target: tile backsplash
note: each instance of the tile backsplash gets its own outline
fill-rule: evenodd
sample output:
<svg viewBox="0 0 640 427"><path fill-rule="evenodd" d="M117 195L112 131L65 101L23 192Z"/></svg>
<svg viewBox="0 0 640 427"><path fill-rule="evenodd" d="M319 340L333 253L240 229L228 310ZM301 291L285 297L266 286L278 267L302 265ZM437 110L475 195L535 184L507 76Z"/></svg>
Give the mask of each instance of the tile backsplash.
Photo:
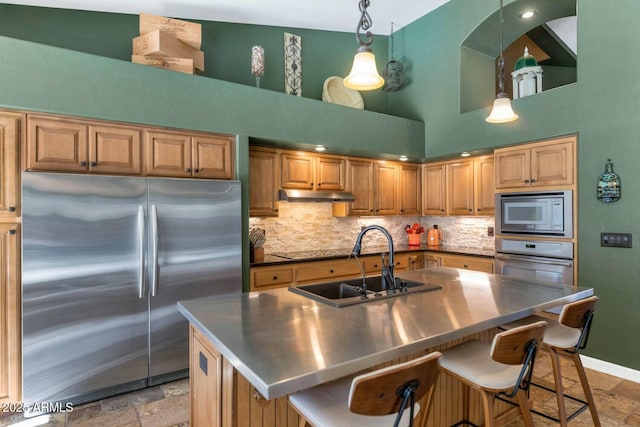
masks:
<svg viewBox="0 0 640 427"><path fill-rule="evenodd" d="M348 248L352 247L358 234L363 227L376 224L386 228L392 236L395 244L407 244L407 237L403 227L408 224L420 223L426 230L436 224L443 231L444 245L469 246L494 249L494 238L487 236L487 228L494 225L494 217L448 217L432 216L416 217L402 216L356 217L338 218L332 216L332 203L290 203L280 202L278 218L250 218L249 223L250 228L263 228L266 232L265 254L271 253ZM381 233L371 231L363 241L363 247L385 246L387 242ZM422 243L426 243L426 232L422 236Z"/></svg>

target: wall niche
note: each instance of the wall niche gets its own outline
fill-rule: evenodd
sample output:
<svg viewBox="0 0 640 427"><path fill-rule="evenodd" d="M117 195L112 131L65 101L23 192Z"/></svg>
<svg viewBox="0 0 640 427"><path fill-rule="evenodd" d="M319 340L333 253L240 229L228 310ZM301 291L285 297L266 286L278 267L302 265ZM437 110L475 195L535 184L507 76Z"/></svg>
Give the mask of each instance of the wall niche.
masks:
<svg viewBox="0 0 640 427"><path fill-rule="evenodd" d="M577 27L576 0L517 0L503 6L503 38L505 66L504 70L505 92L513 100L512 75L516 61L523 56L525 46L543 70L542 87L543 91L577 82ZM498 8L472 31L461 45L460 92L460 113L490 107L497 93L498 81L498 71L497 66L500 53L500 28L499 21L500 13ZM520 17L527 10L535 10L535 15L527 19Z"/></svg>

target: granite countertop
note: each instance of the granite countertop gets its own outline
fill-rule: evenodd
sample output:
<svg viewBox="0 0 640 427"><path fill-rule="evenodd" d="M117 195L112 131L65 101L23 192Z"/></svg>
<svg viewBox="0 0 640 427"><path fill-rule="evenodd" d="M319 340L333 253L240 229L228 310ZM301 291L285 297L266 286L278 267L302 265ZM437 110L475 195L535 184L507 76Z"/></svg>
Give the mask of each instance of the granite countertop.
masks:
<svg viewBox="0 0 640 427"><path fill-rule="evenodd" d="M305 262L344 258L348 257L351 252L352 248L342 248L323 250L288 252L269 254L265 254L264 258L260 261L251 263L251 267L297 262ZM451 254L468 255L493 258L496 251L492 248L471 247L447 245L435 246L429 246L425 244L418 246L409 246L405 244L394 245L394 253L421 252L427 251ZM361 255L374 255L389 251L387 246L380 246L378 247L370 247L362 249Z"/></svg>
<svg viewBox="0 0 640 427"><path fill-rule="evenodd" d="M299 295L284 288L178 302L178 309L266 399L271 399L346 376L370 367L402 357L448 342L554 307L593 295L593 289L532 282L479 272L440 267L397 273L399 278L442 286L440 290L409 294L338 308Z"/></svg>

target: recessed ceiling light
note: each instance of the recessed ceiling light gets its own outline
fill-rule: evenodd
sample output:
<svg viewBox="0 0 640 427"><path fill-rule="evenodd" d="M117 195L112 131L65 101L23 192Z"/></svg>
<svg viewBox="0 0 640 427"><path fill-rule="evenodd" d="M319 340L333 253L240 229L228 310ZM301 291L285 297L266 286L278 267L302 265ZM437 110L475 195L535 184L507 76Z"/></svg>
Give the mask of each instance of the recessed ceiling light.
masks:
<svg viewBox="0 0 640 427"><path fill-rule="evenodd" d="M326 150L328 148L322 145L316 145L315 150L321 152Z"/></svg>
<svg viewBox="0 0 640 427"><path fill-rule="evenodd" d="M469 157L470 155L470 153L465 151L466 152L462 152L461 155L461 157Z"/></svg>
<svg viewBox="0 0 640 427"><path fill-rule="evenodd" d="M537 14L537 10L525 10L519 14L519 17L522 19L527 19L531 18Z"/></svg>
<svg viewBox="0 0 640 427"><path fill-rule="evenodd" d="M407 161L408 159L409 158L405 155L401 155L399 158L400 161Z"/></svg>

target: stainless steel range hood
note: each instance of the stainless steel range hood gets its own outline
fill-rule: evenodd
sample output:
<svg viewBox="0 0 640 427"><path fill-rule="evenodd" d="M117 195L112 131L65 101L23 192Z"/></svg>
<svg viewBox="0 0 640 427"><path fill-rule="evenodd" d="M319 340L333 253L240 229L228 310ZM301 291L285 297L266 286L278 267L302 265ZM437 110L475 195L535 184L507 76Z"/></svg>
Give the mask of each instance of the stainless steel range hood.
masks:
<svg viewBox="0 0 640 427"><path fill-rule="evenodd" d="M355 200L352 193L343 191L328 191L322 190L318 191L293 189L280 189L278 200L292 202L351 202Z"/></svg>

